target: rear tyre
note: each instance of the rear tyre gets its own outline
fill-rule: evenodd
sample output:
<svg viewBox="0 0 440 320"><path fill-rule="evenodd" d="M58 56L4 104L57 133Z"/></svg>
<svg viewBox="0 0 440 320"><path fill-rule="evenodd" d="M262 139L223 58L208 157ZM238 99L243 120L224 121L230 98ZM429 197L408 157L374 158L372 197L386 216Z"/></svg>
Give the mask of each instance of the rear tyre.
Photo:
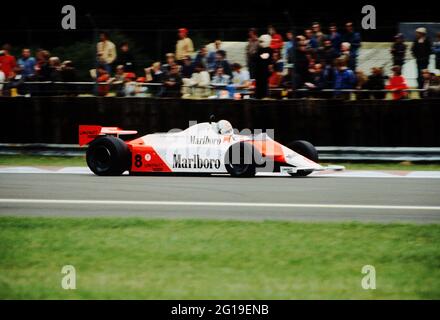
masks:
<svg viewBox="0 0 440 320"><path fill-rule="evenodd" d="M254 149L252 145L243 142L232 145L227 151L225 157L225 166L228 173L233 177L251 177L255 176L256 172L256 163L259 163L261 159L259 152Z"/></svg>
<svg viewBox="0 0 440 320"><path fill-rule="evenodd" d="M120 175L125 171L130 169L131 155L128 147L124 141L118 138L111 136L103 136L91 142L86 153L86 159L88 166L93 173L100 176L115 176Z"/></svg>
<svg viewBox="0 0 440 320"><path fill-rule="evenodd" d="M287 147L301 155L315 162L319 162L319 158L318 153L316 149L310 142L302 140L298 140L292 142L287 145ZM290 173L291 176L306 176L312 173L314 171L312 170L298 170L298 171L294 173Z"/></svg>

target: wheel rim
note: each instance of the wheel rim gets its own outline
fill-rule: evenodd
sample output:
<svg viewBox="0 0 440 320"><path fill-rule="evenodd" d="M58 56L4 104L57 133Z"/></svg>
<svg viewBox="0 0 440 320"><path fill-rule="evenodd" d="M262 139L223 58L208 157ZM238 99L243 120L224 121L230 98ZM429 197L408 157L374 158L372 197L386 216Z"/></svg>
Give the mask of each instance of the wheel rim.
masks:
<svg viewBox="0 0 440 320"><path fill-rule="evenodd" d="M102 172L106 171L110 168L111 164L111 155L109 150L104 146L98 146L95 150L93 154L92 161L94 165L94 166L98 172Z"/></svg>

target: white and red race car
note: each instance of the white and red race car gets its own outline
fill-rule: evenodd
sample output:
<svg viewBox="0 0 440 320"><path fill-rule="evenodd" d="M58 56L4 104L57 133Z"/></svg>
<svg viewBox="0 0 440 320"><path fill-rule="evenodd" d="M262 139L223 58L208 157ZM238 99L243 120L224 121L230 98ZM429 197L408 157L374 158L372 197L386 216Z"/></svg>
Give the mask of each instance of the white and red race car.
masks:
<svg viewBox="0 0 440 320"><path fill-rule="evenodd" d="M125 141L118 137L122 135L135 135L137 131L125 130L115 127L105 127L90 125L79 125L79 145L89 145L86 155L87 165L97 176L120 175L127 171L131 174L152 173L156 172L169 173L217 174L228 173L234 177L250 177L255 176L256 172L286 172L293 176L305 176L317 170L334 169L343 169L334 167L324 167L317 163L318 159L318 152L312 144L306 141L295 141L285 146L275 141L265 133L250 135L242 135L234 133L232 126L227 120L221 120L217 122L206 122L193 125L183 131L175 132L149 134L133 140Z"/></svg>

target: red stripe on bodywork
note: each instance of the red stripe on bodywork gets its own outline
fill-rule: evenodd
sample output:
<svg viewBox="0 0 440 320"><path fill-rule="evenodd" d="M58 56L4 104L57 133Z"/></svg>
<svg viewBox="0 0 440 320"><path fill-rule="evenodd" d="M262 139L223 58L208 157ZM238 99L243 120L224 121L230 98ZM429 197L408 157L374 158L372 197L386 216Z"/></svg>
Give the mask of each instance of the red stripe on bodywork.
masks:
<svg viewBox="0 0 440 320"><path fill-rule="evenodd" d="M143 140L140 138L127 143L131 151L132 155L132 159L131 172L173 172L152 146L145 145Z"/></svg>
<svg viewBox="0 0 440 320"><path fill-rule="evenodd" d="M273 140L253 140L247 142L251 143L261 154L264 157L272 159L277 162L286 162L285 158L281 144Z"/></svg>

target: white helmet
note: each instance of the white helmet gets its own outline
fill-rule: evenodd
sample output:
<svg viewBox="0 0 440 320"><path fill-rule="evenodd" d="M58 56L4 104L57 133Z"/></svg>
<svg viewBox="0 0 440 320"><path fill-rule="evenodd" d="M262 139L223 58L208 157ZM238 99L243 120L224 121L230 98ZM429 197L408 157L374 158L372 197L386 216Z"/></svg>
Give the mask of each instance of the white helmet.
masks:
<svg viewBox="0 0 440 320"><path fill-rule="evenodd" d="M217 124L218 131L219 133L224 135L228 134L232 134L233 132L233 128L230 122L226 120L220 120Z"/></svg>
<svg viewBox="0 0 440 320"><path fill-rule="evenodd" d="M259 37L260 46L263 48L266 48L270 46L272 38L271 36L267 34L264 34Z"/></svg>

